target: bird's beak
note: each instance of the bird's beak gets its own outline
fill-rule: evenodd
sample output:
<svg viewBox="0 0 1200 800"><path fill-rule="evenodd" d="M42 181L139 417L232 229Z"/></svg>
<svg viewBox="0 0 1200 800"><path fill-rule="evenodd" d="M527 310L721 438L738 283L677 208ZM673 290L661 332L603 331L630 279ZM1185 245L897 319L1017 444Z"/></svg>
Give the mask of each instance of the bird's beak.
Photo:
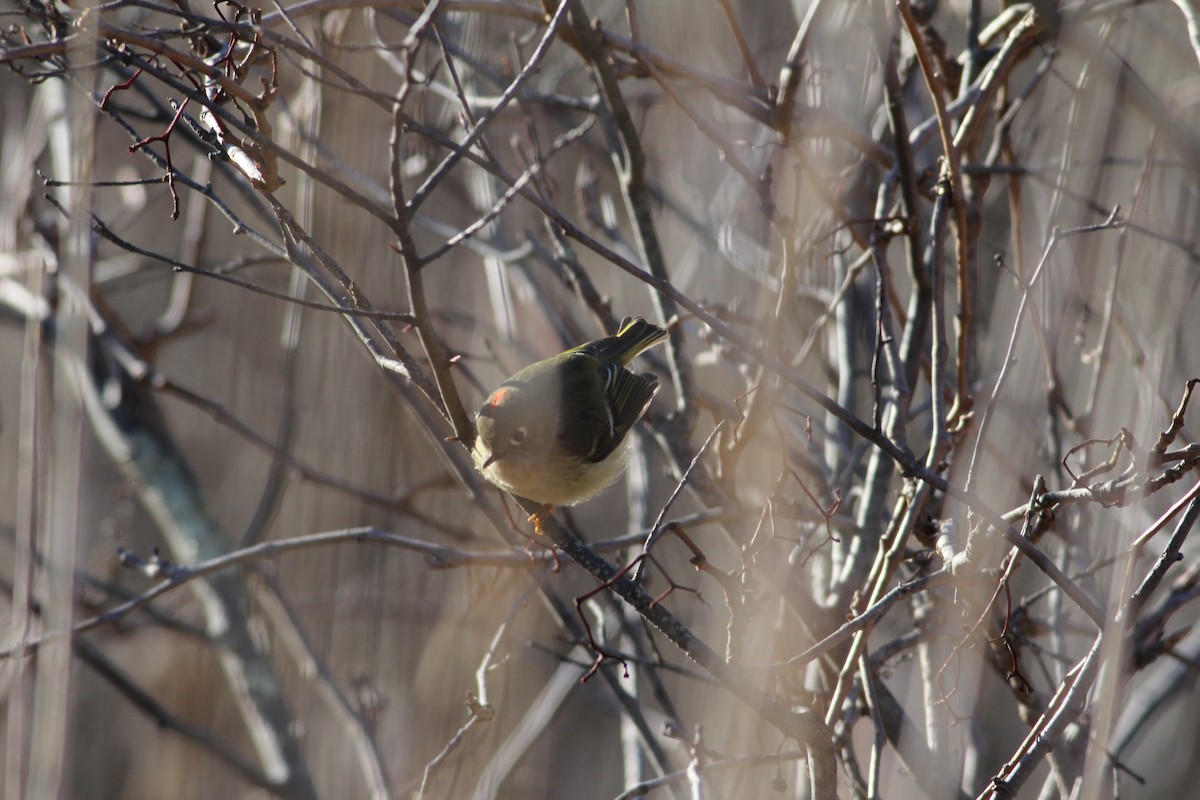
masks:
<svg viewBox="0 0 1200 800"><path fill-rule="evenodd" d="M485 470L494 463L504 457L507 452L502 450L500 451L493 451L483 463L481 469L481 470Z"/></svg>

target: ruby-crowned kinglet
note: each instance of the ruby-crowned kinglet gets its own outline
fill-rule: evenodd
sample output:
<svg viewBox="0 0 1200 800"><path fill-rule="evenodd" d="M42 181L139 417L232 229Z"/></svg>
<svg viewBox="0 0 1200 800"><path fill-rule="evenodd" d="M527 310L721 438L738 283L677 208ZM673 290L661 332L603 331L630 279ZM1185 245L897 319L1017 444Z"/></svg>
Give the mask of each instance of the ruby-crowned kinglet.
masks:
<svg viewBox="0 0 1200 800"><path fill-rule="evenodd" d="M528 366L511 376L485 400L475 420L477 435L473 453L474 464L492 484L522 497L551 506L573 505L599 494L617 479L626 465L629 451L628 432L647 409L660 384L654 375L634 373L625 368L639 353L667 339L668 332L637 317L624 319L616 336L595 340Z"/></svg>

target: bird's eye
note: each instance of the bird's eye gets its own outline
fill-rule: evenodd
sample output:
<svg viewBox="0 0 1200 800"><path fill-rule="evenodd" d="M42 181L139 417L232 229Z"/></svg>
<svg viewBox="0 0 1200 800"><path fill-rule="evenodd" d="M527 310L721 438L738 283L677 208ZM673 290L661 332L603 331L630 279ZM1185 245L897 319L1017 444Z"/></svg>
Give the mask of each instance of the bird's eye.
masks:
<svg viewBox="0 0 1200 800"><path fill-rule="evenodd" d="M527 435L527 431L525 427L520 427L511 434L510 439L510 444L514 446L522 444Z"/></svg>

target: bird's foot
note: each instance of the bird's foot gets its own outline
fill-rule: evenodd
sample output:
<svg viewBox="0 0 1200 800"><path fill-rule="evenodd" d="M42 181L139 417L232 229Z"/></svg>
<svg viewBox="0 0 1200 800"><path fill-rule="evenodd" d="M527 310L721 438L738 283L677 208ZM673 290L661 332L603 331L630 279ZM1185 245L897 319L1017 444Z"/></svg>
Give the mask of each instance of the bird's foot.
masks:
<svg viewBox="0 0 1200 800"><path fill-rule="evenodd" d="M553 511L555 507L551 504L546 504L533 514L529 516L528 521L534 523L535 534L539 536L544 536L543 522Z"/></svg>

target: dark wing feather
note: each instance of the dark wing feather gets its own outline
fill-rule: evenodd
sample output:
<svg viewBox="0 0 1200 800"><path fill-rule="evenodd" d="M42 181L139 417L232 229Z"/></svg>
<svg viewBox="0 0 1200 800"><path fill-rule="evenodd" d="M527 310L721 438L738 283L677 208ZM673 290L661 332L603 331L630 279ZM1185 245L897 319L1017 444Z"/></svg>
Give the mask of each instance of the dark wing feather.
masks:
<svg viewBox="0 0 1200 800"><path fill-rule="evenodd" d="M608 435L600 438L588 458L591 462L598 462L610 455L623 440L636 422L644 415L659 387L658 377L648 374L639 375L615 364L605 364L600 367L600 372L605 380L605 391L611 423Z"/></svg>

